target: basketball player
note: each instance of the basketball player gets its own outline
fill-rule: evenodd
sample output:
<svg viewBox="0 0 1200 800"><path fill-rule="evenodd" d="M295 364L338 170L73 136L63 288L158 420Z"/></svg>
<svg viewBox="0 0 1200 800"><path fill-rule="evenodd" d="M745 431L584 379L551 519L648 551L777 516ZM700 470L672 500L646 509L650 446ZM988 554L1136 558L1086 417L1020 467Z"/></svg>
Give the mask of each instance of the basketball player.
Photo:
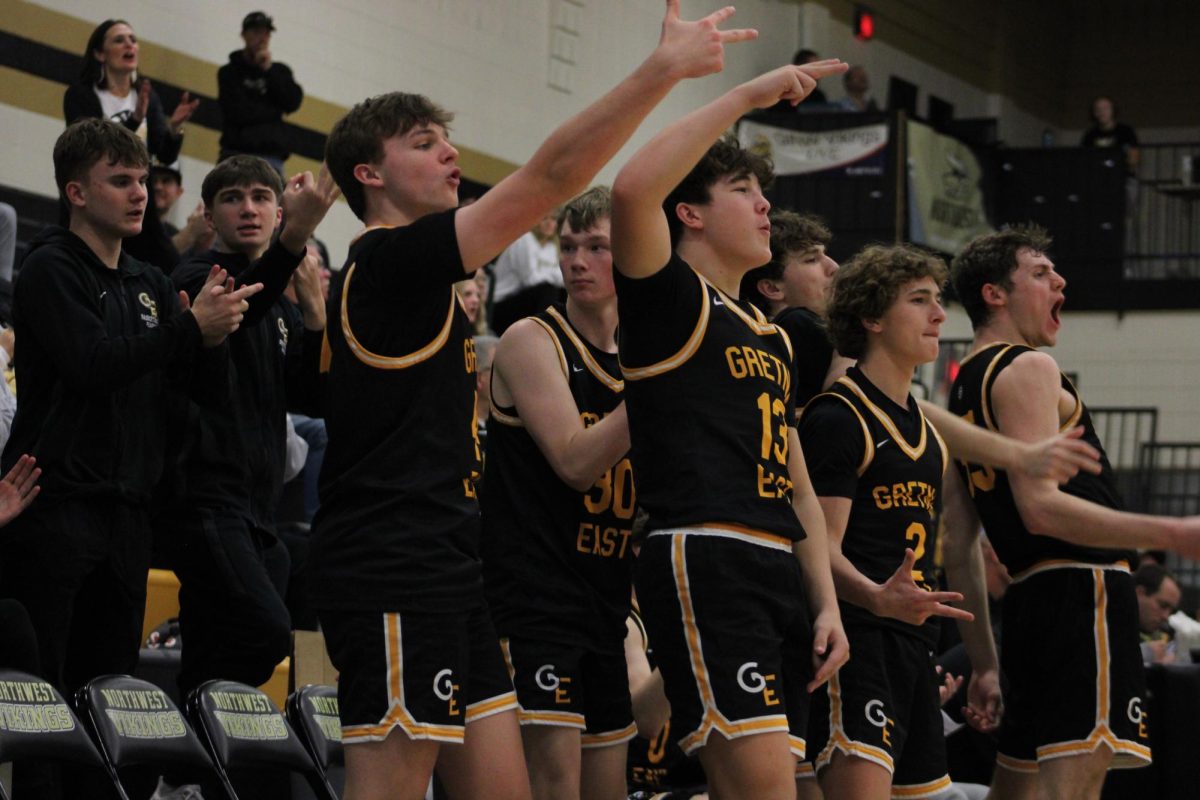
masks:
<svg viewBox="0 0 1200 800"><path fill-rule="evenodd" d="M617 311L609 233L611 202L607 187L594 187L568 203L558 215L560 265L568 301L511 325L497 348L492 377L493 415L481 507L483 515L482 555L487 598L516 689L523 742L534 798L541 800L624 800L626 745L635 734L623 648L630 605L633 521L635 498L616 341Z"/></svg>
<svg viewBox="0 0 1200 800"><path fill-rule="evenodd" d="M826 800L932 797L950 788L933 651L939 636L938 615L955 618L989 630L986 612L978 618L946 603L962 600L961 593L934 591L933 555L937 547L937 511L949 456L947 447L909 392L914 369L937 358L939 330L946 317L939 297L948 272L941 260L911 246L865 248L836 274L828 309L829 327L839 353L858 359L856 365L808 404L798 429L811 478L825 516L833 573L853 658L814 696L810 730L820 784ZM973 664L972 692L995 704L1000 692L994 646L983 661Z"/></svg>
<svg viewBox="0 0 1200 800"><path fill-rule="evenodd" d="M999 557L1014 577L1003 601L1004 645L1001 664L1010 684L998 747L997 766L990 798L1098 798L1107 768L1142 766L1150 761L1143 675L1137 633L1137 603L1129 568L1134 548L1171 549L1193 558L1200 552L1200 517L1172 518L1122 512L1109 463L1102 457L1100 475L1081 473L1061 487L1054 480L957 462L963 483ZM1052 240L1039 228L1018 228L976 238L953 260L952 281L976 331L972 349L951 391L950 410L977 425L1029 442L1080 424L1086 440L1101 449L1091 418L1077 391L1048 354L1037 351L1057 341L1066 284L1046 254Z"/></svg>
<svg viewBox="0 0 1200 800"><path fill-rule="evenodd" d="M580 192L677 81L721 70L724 44L754 38L754 31L718 29L734 10L725 8L697 21L680 20L677 0L670 0L656 51L619 86L558 129L525 164L475 203L457 211L458 153L446 137L450 115L423 96L394 93L362 101L335 125L327 144L327 162L349 205L368 227L355 241L330 301L328 447L322 474L321 507L315 521L312 592L334 663L340 670L339 699L347 753L347 800L421 798L435 763L453 797L528 798L513 691L482 594L478 557L478 512L474 484L481 463L475 425L475 359L468 322L451 286L489 261L553 207Z"/></svg>
<svg viewBox="0 0 1200 800"><path fill-rule="evenodd" d="M804 694L827 680L848 656L830 573L820 509L812 492L793 427L791 351L787 336L738 295L742 274L770 259L768 204L760 188L771 176L769 163L719 136L743 114L785 100L797 103L811 92L819 78L845 71L845 64L832 60L782 68L745 83L666 128L639 151L621 171L613 186L613 244L621 322L619 345L640 503L650 512L649 531L635 570L637 593L685 752L700 752L713 798L795 798L795 757L803 755Z"/></svg>

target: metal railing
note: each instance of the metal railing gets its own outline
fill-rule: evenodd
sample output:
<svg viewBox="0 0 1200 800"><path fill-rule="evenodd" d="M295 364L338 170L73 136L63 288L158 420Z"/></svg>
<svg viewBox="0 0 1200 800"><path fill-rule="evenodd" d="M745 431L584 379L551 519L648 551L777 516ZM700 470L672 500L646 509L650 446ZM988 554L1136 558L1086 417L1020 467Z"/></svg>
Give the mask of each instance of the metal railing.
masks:
<svg viewBox="0 0 1200 800"><path fill-rule="evenodd" d="M1130 183L1125 247L1124 278L1131 280L1200 279L1200 173L1200 143L1144 144L1139 147L1140 159L1135 182Z"/></svg>

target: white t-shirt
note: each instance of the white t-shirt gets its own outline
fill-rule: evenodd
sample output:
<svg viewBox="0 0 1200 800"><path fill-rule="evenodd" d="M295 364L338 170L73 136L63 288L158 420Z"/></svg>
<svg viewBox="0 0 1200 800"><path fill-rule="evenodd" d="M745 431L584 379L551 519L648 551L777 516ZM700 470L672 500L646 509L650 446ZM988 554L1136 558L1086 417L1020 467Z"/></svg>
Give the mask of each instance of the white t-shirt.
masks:
<svg viewBox="0 0 1200 800"><path fill-rule="evenodd" d="M94 91L99 99L104 118L123 125L133 115L137 105L138 93L135 86L125 97L118 97L108 90L94 87ZM148 133L146 120L144 118L135 132L143 141L147 140Z"/></svg>
<svg viewBox="0 0 1200 800"><path fill-rule="evenodd" d="M524 289L541 284L550 284L563 288L562 274L559 267L557 243L552 239L540 245L533 233L529 231L505 250L497 259L494 270L495 287L493 299L499 301L514 295Z"/></svg>

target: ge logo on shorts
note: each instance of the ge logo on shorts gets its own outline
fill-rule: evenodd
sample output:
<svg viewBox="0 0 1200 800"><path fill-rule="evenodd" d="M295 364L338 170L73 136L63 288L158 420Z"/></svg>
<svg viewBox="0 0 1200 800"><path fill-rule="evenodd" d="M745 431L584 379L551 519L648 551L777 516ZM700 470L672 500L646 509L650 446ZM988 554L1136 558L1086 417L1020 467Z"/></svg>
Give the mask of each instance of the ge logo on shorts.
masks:
<svg viewBox="0 0 1200 800"><path fill-rule="evenodd" d="M535 673L535 684L544 691L554 693L555 703L559 705L568 705L572 702L569 694L571 677L560 677L556 675L554 664L547 664L540 667Z"/></svg>
<svg viewBox="0 0 1200 800"><path fill-rule="evenodd" d="M765 704L769 706L777 705L779 701L774 692L768 685L776 678L774 674L764 676L758 669L758 662L747 662L740 667L737 673L737 682L740 688L750 694L762 694Z"/></svg>
<svg viewBox="0 0 1200 800"><path fill-rule="evenodd" d="M433 683L433 692L437 698L448 703L448 712L450 716L458 716L459 710L454 696L459 687L453 680L453 674L451 669L447 668L440 671L435 675Z"/></svg>
<svg viewBox="0 0 1200 800"><path fill-rule="evenodd" d="M885 711L883 701L878 699L872 699L866 703L864 710L864 714L868 722L873 726L880 728L882 733L882 740L885 745L891 747L890 734L890 727L894 725L894 721L888 717Z"/></svg>
<svg viewBox="0 0 1200 800"><path fill-rule="evenodd" d="M1140 738L1148 738L1147 720L1149 715L1141 706L1141 698L1135 696L1130 699L1127 708L1127 715L1130 721L1137 725L1138 729L1138 734Z"/></svg>

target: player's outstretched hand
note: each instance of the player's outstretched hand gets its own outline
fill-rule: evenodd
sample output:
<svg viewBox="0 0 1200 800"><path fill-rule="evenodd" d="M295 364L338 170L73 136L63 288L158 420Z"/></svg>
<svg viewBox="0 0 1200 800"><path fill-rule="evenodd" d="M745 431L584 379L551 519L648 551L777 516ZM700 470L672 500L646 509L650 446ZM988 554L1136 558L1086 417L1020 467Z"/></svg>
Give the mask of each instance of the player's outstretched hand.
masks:
<svg viewBox="0 0 1200 800"><path fill-rule="evenodd" d="M9 472L0 481L0 526L6 525L28 507L40 491L37 482L43 470L36 468L36 458L27 454L20 457Z"/></svg>
<svg viewBox="0 0 1200 800"><path fill-rule="evenodd" d="M816 617L813 624L813 668L814 676L807 686L807 690L810 694L827 682L850 657L849 644L840 617L835 608L834 612L823 612Z"/></svg>
<svg viewBox="0 0 1200 800"><path fill-rule="evenodd" d="M233 280L223 268L214 265L205 283L191 304L191 311L199 325L205 347L216 347L230 334L237 330L249 305L247 299L263 289L263 283L249 284L235 289Z"/></svg>
<svg viewBox="0 0 1200 800"><path fill-rule="evenodd" d="M678 79L700 77L719 72L724 68L724 45L756 39L759 34L753 29L720 30L719 26L733 15L735 10L733 6L727 6L698 20L691 21L680 19L679 0L667 0L660 39L655 56L661 59L667 72Z"/></svg>
<svg viewBox="0 0 1200 800"><path fill-rule="evenodd" d="M279 237L283 244L291 253L301 252L340 194L339 188L324 163L315 179L307 170L287 180L281 203L284 214L284 228Z"/></svg>
<svg viewBox="0 0 1200 800"><path fill-rule="evenodd" d="M801 65L789 65L775 69L741 85L740 89L746 94L747 105L752 108L769 108L781 100L796 105L815 90L818 79L845 72L849 66L839 59L825 59Z"/></svg>
<svg viewBox="0 0 1200 800"><path fill-rule="evenodd" d="M956 592L934 592L923 589L914 582L911 572L917 559L912 548L907 548L903 562L890 578L878 588L875 601L875 613L900 620L913 625L923 625L930 616L942 616L969 621L975 618L970 612L945 604L962 601L963 596Z"/></svg>
<svg viewBox="0 0 1200 800"><path fill-rule="evenodd" d="M1100 453L1092 446L1081 439L1084 429L1081 425L1070 430L1039 442L1026 443L1018 469L1035 478L1050 478L1059 484L1065 483L1082 470L1094 474L1101 472Z"/></svg>
<svg viewBox="0 0 1200 800"><path fill-rule="evenodd" d="M973 728L984 733L990 733L998 728L1003 712L1003 706L999 675L996 670L974 671L968 685L967 704L962 710L965 721Z"/></svg>

